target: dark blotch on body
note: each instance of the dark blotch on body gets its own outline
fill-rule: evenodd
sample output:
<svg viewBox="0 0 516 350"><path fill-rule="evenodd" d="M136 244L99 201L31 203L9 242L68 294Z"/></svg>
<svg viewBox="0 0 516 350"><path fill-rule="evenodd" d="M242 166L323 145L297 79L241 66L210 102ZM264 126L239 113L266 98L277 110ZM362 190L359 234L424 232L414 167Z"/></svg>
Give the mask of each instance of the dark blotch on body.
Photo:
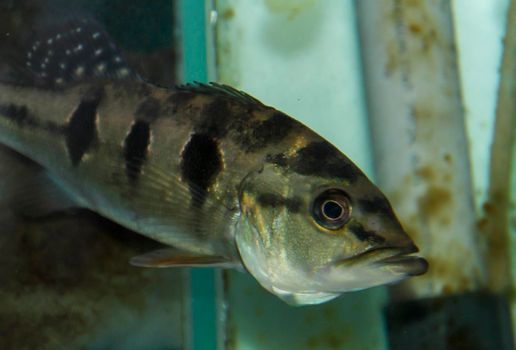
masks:
<svg viewBox="0 0 516 350"><path fill-rule="evenodd" d="M221 154L216 141L210 136L206 134L194 134L190 139L181 156L181 174L183 179L188 182L192 198L192 205L199 207L203 205L209 188L213 183L218 173L222 170L223 162Z"/></svg>
<svg viewBox="0 0 516 350"><path fill-rule="evenodd" d="M286 207L287 210L292 213L296 213L300 212L302 207L303 203L301 199L296 197L290 198L286 198L280 195L273 193L263 193L257 196L257 202L261 205L265 207L279 208L280 207Z"/></svg>
<svg viewBox="0 0 516 350"><path fill-rule="evenodd" d="M351 222L348 226L349 231L353 234L361 241L367 241L374 244L381 244L385 242L385 238L375 233L376 232L366 230L361 224L356 222Z"/></svg>
<svg viewBox="0 0 516 350"><path fill-rule="evenodd" d="M13 104L9 104L4 106L0 105L0 116L3 116L11 120L21 127L27 126L29 127L40 128L53 133L62 133L67 128L55 123L51 121L44 120L40 121L33 116L28 110L26 106L21 106Z"/></svg>
<svg viewBox="0 0 516 350"><path fill-rule="evenodd" d="M21 106L13 104L8 105L0 106L0 114L11 120L19 125L32 124L31 122L32 118L29 115L28 110L26 106Z"/></svg>
<svg viewBox="0 0 516 350"><path fill-rule="evenodd" d="M97 109L103 94L102 90L98 90L92 91L85 96L73 113L67 126L66 125L65 138L66 144L71 162L73 166L77 166L86 152L93 146L97 138L96 121Z"/></svg>
<svg viewBox="0 0 516 350"><path fill-rule="evenodd" d="M276 111L269 119L255 123L254 125L250 125L251 132L243 135L239 142L246 152L252 152L278 143L288 136L291 131L299 124L296 121L282 113Z"/></svg>
<svg viewBox="0 0 516 350"><path fill-rule="evenodd" d="M142 167L147 157L148 149L150 141L150 128L148 123L144 121L135 121L133 124L124 142L123 153L125 164L126 174L130 181L136 181L141 172Z"/></svg>
<svg viewBox="0 0 516 350"><path fill-rule="evenodd" d="M359 169L355 167L352 163L341 154L341 152L329 143L324 141L313 142L298 151L290 165L292 170L302 175L311 175L329 178L338 178L353 182L357 180L360 174Z"/></svg>
<svg viewBox="0 0 516 350"><path fill-rule="evenodd" d="M206 105L202 112L202 116L199 124L196 128L196 132L199 134L203 134L208 135L212 138L217 139L223 138L228 132L230 123L235 121L235 116L231 108L229 101L223 98L214 98L213 101Z"/></svg>
<svg viewBox="0 0 516 350"><path fill-rule="evenodd" d="M151 122L158 118L161 110L161 106L160 101L152 97L148 97L139 105L135 113L136 118L142 120L149 122Z"/></svg>
<svg viewBox="0 0 516 350"><path fill-rule="evenodd" d="M167 99L166 104L169 109L171 108L172 113L176 114L187 107L196 96L196 95L188 91L181 91L181 90L171 94Z"/></svg>
<svg viewBox="0 0 516 350"><path fill-rule="evenodd" d="M298 123L291 118L279 112L275 112L270 118L261 121L253 119L253 111L266 111L265 107L257 102L251 103L248 101L243 101L230 95L223 95L221 96L216 96L203 108L201 118L195 129L196 133L208 135L214 139L218 140L224 138L231 132L231 136L244 152L253 152L278 143L284 139Z"/></svg>

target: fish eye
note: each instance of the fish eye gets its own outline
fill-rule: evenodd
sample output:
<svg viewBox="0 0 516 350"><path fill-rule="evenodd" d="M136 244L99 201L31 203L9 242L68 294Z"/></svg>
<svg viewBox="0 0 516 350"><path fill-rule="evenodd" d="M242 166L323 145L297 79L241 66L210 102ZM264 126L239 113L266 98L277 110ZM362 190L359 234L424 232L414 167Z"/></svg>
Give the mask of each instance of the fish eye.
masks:
<svg viewBox="0 0 516 350"><path fill-rule="evenodd" d="M337 189L329 189L318 195L313 202L312 209L312 215L317 224L327 229L334 230L340 229L349 219L351 215L351 206L348 197L344 191Z"/></svg>

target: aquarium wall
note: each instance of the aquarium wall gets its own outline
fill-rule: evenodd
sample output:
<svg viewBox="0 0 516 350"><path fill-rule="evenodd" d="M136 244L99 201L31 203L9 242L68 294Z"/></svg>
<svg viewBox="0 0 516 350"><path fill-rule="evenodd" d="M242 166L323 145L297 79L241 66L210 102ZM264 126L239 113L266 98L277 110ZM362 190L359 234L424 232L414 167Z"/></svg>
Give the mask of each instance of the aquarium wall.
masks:
<svg viewBox="0 0 516 350"><path fill-rule="evenodd" d="M457 324L475 327L467 321L477 317L493 317L493 323L509 329L504 292L498 295L495 279L510 280L510 267L493 273L492 266L508 257L508 244L496 253L482 226L489 213L485 211L490 184L489 172L493 151L491 147L500 94L499 89L509 1L487 2L439 2L391 1L380 4L373 1L348 2L284 1L243 2L231 1L214 1L216 11L211 12L215 49L214 76L220 80L241 88L294 116L321 133L345 152L386 190L404 224L425 254L432 256L428 276L391 289L384 288L347 295L327 305L299 310L283 309L259 289L252 290L250 280L244 297L241 286L246 277L229 271L224 278L226 297L225 314L228 324L225 341L229 348L282 348L292 343L299 347L331 348L332 340L340 339L335 348L405 348L411 339L435 337L433 344L459 348L471 340L457 335L458 327L443 327L438 335L406 325L388 324L399 322L395 315L417 309L418 303L388 308L383 322L377 322L389 300L408 301L413 300L445 300L449 296L451 306L435 317L452 322L451 313L461 313ZM511 345L510 331L496 334L505 339L491 343L479 343L485 348ZM484 299L470 299L468 295L495 290L497 297L487 300L483 310ZM315 329L325 323L338 326L335 334L323 331L318 336ZM346 313L361 303L361 297L370 308L362 308L358 320L354 312ZM305 324L301 322L305 314L317 314L323 318ZM403 111L405 100L420 99L423 103ZM390 339L390 331L408 334L402 341ZM318 313L319 309L336 311L339 320ZM428 160L428 166L413 161L415 156ZM403 175L404 166L417 163L416 167ZM507 230L487 234L496 237L507 235ZM395 147L406 136L408 144ZM420 223L413 227L414 215L420 218ZM390 78L393 84L381 91ZM284 324L296 330L288 333ZM489 48L481 49L483 40ZM510 142L505 145L510 156ZM379 337L370 336L373 329ZM453 174L446 181L446 173ZM491 329L481 335L487 337Z"/></svg>
<svg viewBox="0 0 516 350"><path fill-rule="evenodd" d="M186 282L184 270L158 270L133 268L128 262L131 257L158 248L158 244L91 213L71 210L32 220L25 220L12 227L5 217L12 208L2 208L2 220L0 224L0 349L181 349L185 347L183 327L188 303L184 301ZM176 84L183 68L178 57L180 48L177 33L179 18L173 1L155 1L143 4L139 1L0 1L0 51L4 65L13 46L26 41L28 34L46 16L57 22L62 18L87 14L103 24L129 62L145 77L159 84ZM0 164L2 180L15 168L2 157ZM18 66L23 70L24 62L18 61ZM0 183L0 193L6 190Z"/></svg>
<svg viewBox="0 0 516 350"><path fill-rule="evenodd" d="M88 211L67 211L36 220L24 220L4 226L8 206L0 209L0 349L111 349L145 350L359 349L511 349L516 328L516 142L515 81L516 9L515 0L459 0L455 1L375 0L194 0L124 1L0 0L0 53L8 53L29 29L50 13L80 16L86 13L102 24L133 68L148 82L170 88L186 82L219 82L233 86L290 115L322 135L355 162L387 195L403 224L430 263L429 273L400 284L349 293L322 305L291 307L264 289L245 271L204 268L141 269L128 264L130 258L163 246ZM0 177L8 176L12 168L0 154ZM0 196L6 191L0 179ZM0 61L0 74L6 69Z"/></svg>

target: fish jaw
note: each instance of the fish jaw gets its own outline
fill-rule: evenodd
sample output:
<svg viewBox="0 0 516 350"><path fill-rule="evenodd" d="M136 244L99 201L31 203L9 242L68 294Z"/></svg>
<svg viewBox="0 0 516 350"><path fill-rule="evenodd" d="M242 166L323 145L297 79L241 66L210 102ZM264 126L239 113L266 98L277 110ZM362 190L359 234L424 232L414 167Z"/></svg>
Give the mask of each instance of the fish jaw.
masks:
<svg viewBox="0 0 516 350"><path fill-rule="evenodd" d="M422 275L428 270L428 262L423 258L411 254L419 252L415 245L401 248L383 248L371 250L357 256L336 261L327 267L327 270L320 274L325 278L321 283L334 292L347 292L361 290L381 285L386 285L396 283L411 277Z"/></svg>
<svg viewBox="0 0 516 350"><path fill-rule="evenodd" d="M291 265L281 255L271 254L265 247L257 229L251 225L241 220L234 235L243 265L264 288L290 305L296 306L321 304L336 298L346 292L358 291L377 286L396 283L408 278L424 274L428 268L428 262L423 258L411 254L418 253L418 248L414 244L398 248L394 247L373 249L358 255L333 261L326 266L316 269Z"/></svg>

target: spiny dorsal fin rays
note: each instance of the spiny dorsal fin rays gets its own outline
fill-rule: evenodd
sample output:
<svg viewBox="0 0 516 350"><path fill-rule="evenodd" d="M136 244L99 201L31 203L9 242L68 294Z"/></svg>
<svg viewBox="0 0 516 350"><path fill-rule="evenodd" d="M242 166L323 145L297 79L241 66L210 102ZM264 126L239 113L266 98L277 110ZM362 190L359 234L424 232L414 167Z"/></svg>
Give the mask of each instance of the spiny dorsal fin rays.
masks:
<svg viewBox="0 0 516 350"><path fill-rule="evenodd" d="M208 83L208 84L195 81L196 82L176 86L176 90L201 94L205 94L213 96L229 97L238 101L239 102L247 104L258 105L266 107L262 102L255 98L242 91L225 84L213 82Z"/></svg>
<svg viewBox="0 0 516 350"><path fill-rule="evenodd" d="M71 19L51 25L35 33L31 42L26 49L25 58L25 65L32 73L33 85L44 88L62 88L72 83L94 79L140 79L139 75L130 69L120 51L109 36L97 22L91 19Z"/></svg>

